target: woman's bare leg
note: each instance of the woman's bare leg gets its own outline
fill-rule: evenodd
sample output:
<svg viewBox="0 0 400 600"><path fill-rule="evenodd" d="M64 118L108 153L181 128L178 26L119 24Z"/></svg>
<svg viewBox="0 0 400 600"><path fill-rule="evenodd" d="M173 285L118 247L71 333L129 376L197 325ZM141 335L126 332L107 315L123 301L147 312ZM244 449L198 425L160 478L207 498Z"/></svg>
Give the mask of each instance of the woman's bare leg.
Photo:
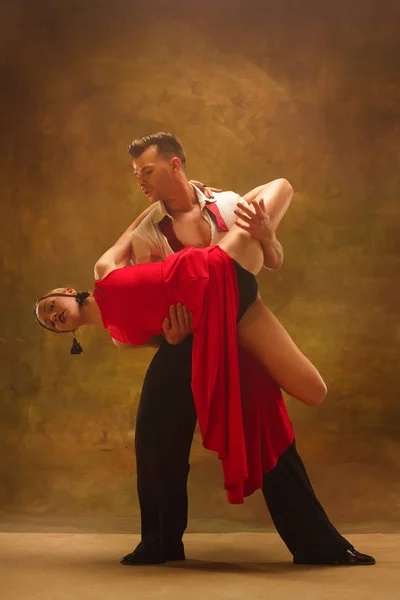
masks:
<svg viewBox="0 0 400 600"><path fill-rule="evenodd" d="M269 373L272 377L288 394L309 405L319 405L323 400L327 391L325 383L317 370L307 358L303 355L289 335L274 315L262 302L260 295L242 318L238 325L238 341L241 346L248 350ZM218 244L223 249L244 268L256 275L262 268L264 256L261 244L247 232L234 225L231 229Z"/></svg>
<svg viewBox="0 0 400 600"><path fill-rule="evenodd" d="M235 225L234 225L218 244L222 249L244 268L255 275L257 275L263 266L264 259L264 255L261 244L259 241L254 238L247 232Z"/></svg>
<svg viewBox="0 0 400 600"><path fill-rule="evenodd" d="M327 391L325 383L317 370L312 364L301 352L284 328L273 314L262 302L259 296L239 322L237 330L238 334L238 343L255 357L261 365L265 367L275 381L289 394L299 400L311 406L319 405L323 400Z"/></svg>

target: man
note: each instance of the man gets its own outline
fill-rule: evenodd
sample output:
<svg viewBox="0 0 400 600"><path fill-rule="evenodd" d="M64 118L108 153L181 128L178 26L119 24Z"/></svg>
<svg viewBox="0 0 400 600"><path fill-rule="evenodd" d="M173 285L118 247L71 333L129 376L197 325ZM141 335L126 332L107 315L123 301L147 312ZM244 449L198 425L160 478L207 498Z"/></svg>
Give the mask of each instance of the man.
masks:
<svg viewBox="0 0 400 600"><path fill-rule="evenodd" d="M153 564L185 559L182 537L187 525L187 479L189 471L189 454L196 421L196 413L191 392L191 348L190 319L184 307L172 307L170 317L164 324L164 332L170 343L163 341L151 363L145 378L136 423L137 480L142 522L142 540L136 549L121 560L124 565ZM205 246L216 243L239 217L238 225L249 231L263 244L266 268L279 268L283 259L282 247L276 236L276 230L291 201L293 190L286 180L277 180L253 190L243 197L247 203L263 199L263 211L252 212L243 204L237 206L241 198L232 192L222 192L215 200L208 199L187 180L184 170L185 154L179 141L170 134L158 133L133 141L129 148L139 186L155 206L133 225L132 240L136 263L162 259L186 246ZM262 491L276 528L298 564L336 564L359 565L375 564L371 556L358 553L333 527L316 497L293 441L287 444L273 468L263 476ZM289 376L296 377L297 365L293 364ZM310 396L310 405L315 391L311 388L304 393Z"/></svg>

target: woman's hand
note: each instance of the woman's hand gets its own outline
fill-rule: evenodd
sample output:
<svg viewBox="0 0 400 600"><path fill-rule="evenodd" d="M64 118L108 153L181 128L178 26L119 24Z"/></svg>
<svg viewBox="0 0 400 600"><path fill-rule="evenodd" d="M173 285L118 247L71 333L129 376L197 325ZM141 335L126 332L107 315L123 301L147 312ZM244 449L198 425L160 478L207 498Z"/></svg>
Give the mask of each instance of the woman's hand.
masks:
<svg viewBox="0 0 400 600"><path fill-rule="evenodd" d="M170 315L163 322L163 332L168 343L172 345L179 345L192 331L191 314L184 305L179 303L176 305L170 305Z"/></svg>
<svg viewBox="0 0 400 600"><path fill-rule="evenodd" d="M199 181L194 180L190 180L189 184L190 183L195 186L205 195L207 199L213 199L214 197L213 193L219 193L223 190L220 189L207 186L203 183Z"/></svg>

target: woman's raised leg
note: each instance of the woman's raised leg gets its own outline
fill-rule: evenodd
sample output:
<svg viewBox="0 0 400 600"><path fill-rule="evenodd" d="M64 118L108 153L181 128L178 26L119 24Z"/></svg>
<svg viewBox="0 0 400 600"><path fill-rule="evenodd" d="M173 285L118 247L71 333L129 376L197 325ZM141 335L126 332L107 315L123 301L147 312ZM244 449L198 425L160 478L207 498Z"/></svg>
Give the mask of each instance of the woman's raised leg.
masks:
<svg viewBox="0 0 400 600"><path fill-rule="evenodd" d="M263 265L264 259L264 255L261 244L259 241L254 238L246 231L234 224L230 230L218 244L222 249L245 269L255 275L259 273Z"/></svg>
<svg viewBox="0 0 400 600"><path fill-rule="evenodd" d="M266 368L273 378L288 394L310 406L320 405L327 393L326 386L319 372L301 352L282 325L269 309L263 303L259 296L247 311L238 324L237 330L238 336L238 343L252 354L262 366Z"/></svg>
<svg viewBox="0 0 400 600"><path fill-rule="evenodd" d="M312 364L301 352L284 328L273 314L262 302L260 297L252 304L240 321L237 327L239 344L250 352L268 371L276 382L290 395L311 406L319 405L323 400L327 391L325 383L317 370ZM224 250L245 269L256 275L262 268L264 256L261 244L247 232L234 225L226 235L218 244Z"/></svg>

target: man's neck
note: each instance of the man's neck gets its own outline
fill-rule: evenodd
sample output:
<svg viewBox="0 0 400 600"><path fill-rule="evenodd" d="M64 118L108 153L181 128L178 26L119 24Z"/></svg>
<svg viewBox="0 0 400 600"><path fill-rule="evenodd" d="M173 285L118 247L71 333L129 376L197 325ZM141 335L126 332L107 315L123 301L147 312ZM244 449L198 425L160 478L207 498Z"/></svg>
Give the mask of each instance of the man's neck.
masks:
<svg viewBox="0 0 400 600"><path fill-rule="evenodd" d="M197 195L193 187L186 178L176 183L176 187L171 194L169 198L164 200L164 203L169 213L173 216L178 213L190 212L198 203Z"/></svg>

